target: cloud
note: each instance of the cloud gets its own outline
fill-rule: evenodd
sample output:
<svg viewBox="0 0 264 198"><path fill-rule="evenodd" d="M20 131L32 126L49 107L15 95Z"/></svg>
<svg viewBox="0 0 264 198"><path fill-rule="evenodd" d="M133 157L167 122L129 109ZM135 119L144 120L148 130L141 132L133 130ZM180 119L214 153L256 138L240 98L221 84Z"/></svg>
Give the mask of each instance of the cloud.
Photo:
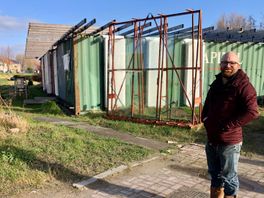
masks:
<svg viewBox="0 0 264 198"><path fill-rule="evenodd" d="M0 49L5 47L9 47L11 48L13 53L16 54L21 53L19 54L24 53L27 31L29 22L39 22L39 20L27 18L16 18L18 17L9 16L1 14L1 9L0 11Z"/></svg>
<svg viewBox="0 0 264 198"><path fill-rule="evenodd" d="M2 31L6 31L21 30L27 27L28 22L26 20L17 18L15 17L10 16L0 15L0 30Z"/></svg>

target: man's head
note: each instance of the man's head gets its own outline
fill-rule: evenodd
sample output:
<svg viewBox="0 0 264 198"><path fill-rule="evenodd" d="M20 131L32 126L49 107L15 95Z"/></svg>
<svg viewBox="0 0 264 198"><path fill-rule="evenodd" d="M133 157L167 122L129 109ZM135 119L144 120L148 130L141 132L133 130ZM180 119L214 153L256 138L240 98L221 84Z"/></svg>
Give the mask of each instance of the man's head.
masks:
<svg viewBox="0 0 264 198"><path fill-rule="evenodd" d="M234 52L228 52L222 56L220 66L221 72L223 77L228 78L234 75L240 68L240 64L239 59L236 53Z"/></svg>

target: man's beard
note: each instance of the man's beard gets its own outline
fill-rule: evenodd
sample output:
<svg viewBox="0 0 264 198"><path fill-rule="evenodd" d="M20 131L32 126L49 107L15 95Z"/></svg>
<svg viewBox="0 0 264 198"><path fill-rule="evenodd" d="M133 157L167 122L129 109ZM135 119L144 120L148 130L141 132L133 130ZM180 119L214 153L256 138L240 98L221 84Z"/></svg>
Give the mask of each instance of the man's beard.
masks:
<svg viewBox="0 0 264 198"><path fill-rule="evenodd" d="M234 70L230 69L227 70L223 69L221 71L223 77L228 78L234 75L235 74Z"/></svg>

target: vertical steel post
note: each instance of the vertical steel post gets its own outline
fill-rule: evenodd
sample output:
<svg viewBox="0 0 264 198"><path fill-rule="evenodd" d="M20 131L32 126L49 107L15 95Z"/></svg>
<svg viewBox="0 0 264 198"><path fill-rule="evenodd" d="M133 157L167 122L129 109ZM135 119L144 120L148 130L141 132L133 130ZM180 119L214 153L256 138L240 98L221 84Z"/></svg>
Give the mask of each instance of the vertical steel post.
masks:
<svg viewBox="0 0 264 198"><path fill-rule="evenodd" d="M131 101L131 117L133 117L134 113L134 81L135 75L134 77L135 69L135 64L137 56L136 55L137 44L138 26L137 21L134 21L134 32L133 49L133 56L134 56L132 64L132 84Z"/></svg>
<svg viewBox="0 0 264 198"><path fill-rule="evenodd" d="M108 70L107 79L108 83L107 90L107 94L108 98L107 103L107 110L109 113L109 108L111 113L113 110L113 102L114 92L113 94L114 88L114 71L112 70L114 66L113 67L114 61L113 62L114 57L113 50L112 51L113 45L113 24L109 26L109 30L108 45ZM110 88L109 86L110 83ZM111 63L110 61L111 59Z"/></svg>
<svg viewBox="0 0 264 198"><path fill-rule="evenodd" d="M141 110L141 114L144 115L144 107L145 103L144 105L145 95L145 90L144 85L145 87L144 79L145 81L144 76L144 62L142 44L143 46L142 41L142 35L141 33L143 32L143 28L140 33L140 39L141 37L140 42L141 40L140 45L140 52L141 50L140 57L141 73L141 84L142 90L141 88L142 97ZM146 20L144 23L145 26L146 22Z"/></svg>
<svg viewBox="0 0 264 198"><path fill-rule="evenodd" d="M74 103L75 105L74 109L75 115L79 115L81 110L80 109L80 93L78 77L78 39L80 38L73 38L73 73L74 91Z"/></svg>
<svg viewBox="0 0 264 198"><path fill-rule="evenodd" d="M168 34L167 28L168 30L168 19L165 15L164 20L164 43L166 47L165 48L164 54L165 53L166 53L165 57L166 57L165 65L166 73L166 86L165 95L166 93L165 98L166 102L165 103L166 105L167 119L169 118L169 111L168 104L169 106L168 101L169 103L168 98L168 51L165 49L168 49L168 36L167 32Z"/></svg>
<svg viewBox="0 0 264 198"><path fill-rule="evenodd" d="M198 122L201 123L202 104L203 93L202 86L202 82L203 84L202 80L203 64L203 40L202 35L203 37L202 32L202 10L199 10L199 39L200 55L199 53L200 57L199 59L200 63L200 73L199 90L200 94L199 109L199 118Z"/></svg>
<svg viewBox="0 0 264 198"><path fill-rule="evenodd" d="M108 39L108 44L107 48L108 46L107 57L108 60L107 65L107 75L106 73L107 77L107 94L106 92L107 98L107 104L106 111L108 116L111 111L111 108L109 111L110 106L109 102L110 103L109 99L110 101L110 91L109 84L111 87L110 78L110 63L109 61L111 56L110 51L110 35L111 29L109 25L108 30L109 34Z"/></svg>
<svg viewBox="0 0 264 198"><path fill-rule="evenodd" d="M144 61L143 56L142 37L142 33L145 27L146 21L145 19L143 26L142 24L142 28L139 29L139 43L140 51L139 56L140 60L139 67L140 72L138 72L138 76L140 83L139 82L140 86L140 100L139 111L140 115L144 115L144 90L145 92L144 85Z"/></svg>
<svg viewBox="0 0 264 198"><path fill-rule="evenodd" d="M192 108L192 112L191 119L192 125L194 121L194 91L195 87L194 89L195 84L194 77L194 69L191 70L192 74L192 87L191 85L192 89L191 91L192 95L192 104L191 102ZM191 12L192 20L192 68L194 68L194 15L192 11L191 10L192 14Z"/></svg>
<svg viewBox="0 0 264 198"><path fill-rule="evenodd" d="M112 41L111 51L112 57L111 61L112 69L111 67L112 73L111 80L112 88L111 93L112 91L112 96L111 107L113 110L117 110L115 109L114 108L114 104L117 99L116 91L115 74L115 32L114 34L115 25L113 24L110 25L111 29Z"/></svg>
<svg viewBox="0 0 264 198"><path fill-rule="evenodd" d="M165 18L161 17L161 34L162 48L161 53L162 51L161 58L161 72L160 89L160 93L159 97L160 95L159 102L159 120L161 120L162 104L163 94L162 96L163 92L163 88L164 68L164 55L165 49L164 32L164 19Z"/></svg>
<svg viewBox="0 0 264 198"><path fill-rule="evenodd" d="M162 62L161 58L163 57L162 54L162 29L163 31L162 22L162 18L160 18L159 35L159 48L158 65L158 70L157 87L157 93L156 110L156 117L159 121L161 117L160 114L161 110L160 108L161 104L160 106L161 98L160 88L161 84L160 81L162 80L160 76L162 71L161 70L161 64L162 66L161 60Z"/></svg>
<svg viewBox="0 0 264 198"><path fill-rule="evenodd" d="M137 61L140 61L141 53L142 53L141 48L141 39L140 32L143 27L139 21L138 29L137 36L138 40L137 38L137 45L138 51L136 53L137 57L136 55L136 68L134 69L140 69L140 64L142 63ZM141 96L141 86L140 77L140 73L141 72L137 71L137 75L138 87L138 112L140 116L141 114L141 103L142 105Z"/></svg>

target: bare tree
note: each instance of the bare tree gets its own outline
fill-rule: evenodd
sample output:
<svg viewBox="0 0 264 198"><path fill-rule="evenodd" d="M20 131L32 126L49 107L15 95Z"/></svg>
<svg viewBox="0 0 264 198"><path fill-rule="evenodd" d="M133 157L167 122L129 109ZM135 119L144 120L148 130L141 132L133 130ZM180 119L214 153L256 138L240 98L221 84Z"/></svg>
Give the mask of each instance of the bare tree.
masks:
<svg viewBox="0 0 264 198"><path fill-rule="evenodd" d="M40 68L40 61L36 59L30 59L24 58L26 57L22 54L17 54L16 57L16 61L20 63L23 67L23 70L33 71L35 70L39 70Z"/></svg>
<svg viewBox="0 0 264 198"><path fill-rule="evenodd" d="M21 64L23 64L24 60L24 55L22 54L17 54L15 60Z"/></svg>
<svg viewBox="0 0 264 198"><path fill-rule="evenodd" d="M254 17L253 16L249 16L247 22L248 27L246 28L251 29L255 29L256 27L256 21Z"/></svg>
<svg viewBox="0 0 264 198"><path fill-rule="evenodd" d="M13 54L12 49L8 46L6 47L1 48L1 52L0 52L2 59L6 62L8 70L9 72L10 68L11 60L13 56Z"/></svg>
<svg viewBox="0 0 264 198"><path fill-rule="evenodd" d="M24 59L24 67L25 67L24 69L33 71L35 70L39 70L40 68L40 64L39 60L35 59Z"/></svg>
<svg viewBox="0 0 264 198"><path fill-rule="evenodd" d="M249 16L248 20L246 17L235 13L231 13L230 15L222 15L217 22L216 26L217 26L216 28L221 30L229 28L234 29L241 29L239 28L248 29L252 29L256 27L255 22L256 24L256 20L251 16Z"/></svg>
<svg viewBox="0 0 264 198"><path fill-rule="evenodd" d="M226 23L227 19L225 18L228 18L224 15L223 14L217 22L216 27L216 28L222 30L227 28L227 23L226 25L227 21Z"/></svg>
<svg viewBox="0 0 264 198"><path fill-rule="evenodd" d="M261 20L259 24L259 29L262 29L263 31L264 27L264 14L262 14Z"/></svg>

